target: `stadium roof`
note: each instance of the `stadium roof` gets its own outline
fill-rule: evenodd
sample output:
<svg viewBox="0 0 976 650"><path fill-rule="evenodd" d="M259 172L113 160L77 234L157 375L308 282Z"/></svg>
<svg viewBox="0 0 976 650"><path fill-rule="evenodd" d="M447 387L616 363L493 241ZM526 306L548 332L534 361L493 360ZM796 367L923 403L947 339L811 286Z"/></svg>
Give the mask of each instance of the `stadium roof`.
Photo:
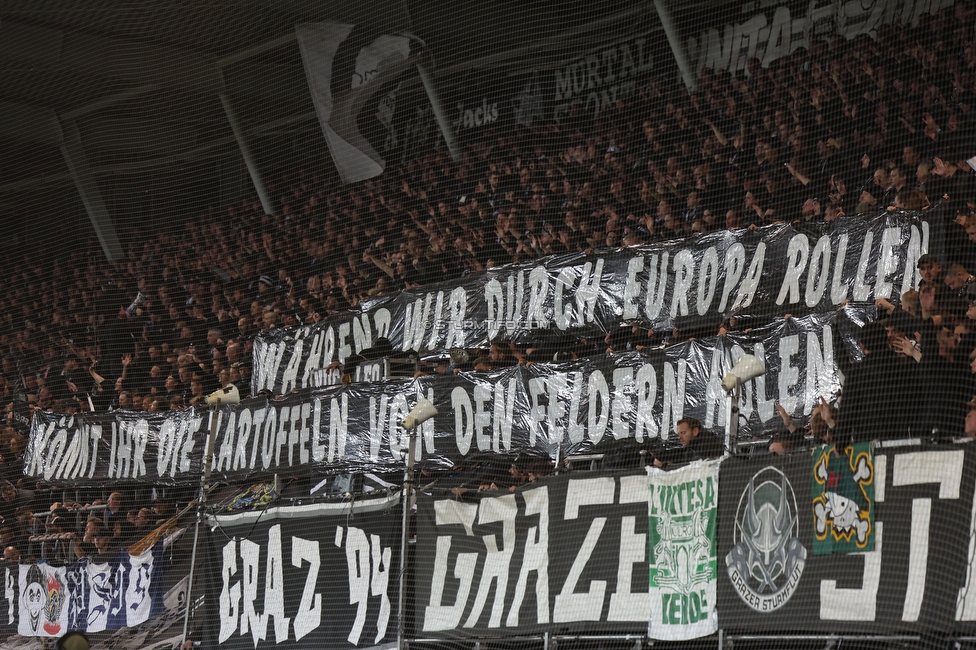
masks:
<svg viewBox="0 0 976 650"><path fill-rule="evenodd" d="M623 17L653 14L653 5L611 0L583 5L573 0L455 0L433 3L422 0L313 3L307 0L241 0L216 3L197 0L5 0L0 7L0 206L6 213L71 212L84 215L83 204L91 211L92 196L83 196L86 177L103 197L99 199L117 225L131 215L174 201L218 203L231 190L219 188L229 165L244 168L221 97L223 93L246 132L257 140L254 157L265 166L304 147L320 154L326 149L315 118L293 29L296 23L329 21L371 25L382 30L411 31L425 40L436 64L435 76L478 66L490 67L517 56L525 66L546 57L572 56L574 46L614 39L613 25ZM547 42L546 52L526 46Z"/></svg>

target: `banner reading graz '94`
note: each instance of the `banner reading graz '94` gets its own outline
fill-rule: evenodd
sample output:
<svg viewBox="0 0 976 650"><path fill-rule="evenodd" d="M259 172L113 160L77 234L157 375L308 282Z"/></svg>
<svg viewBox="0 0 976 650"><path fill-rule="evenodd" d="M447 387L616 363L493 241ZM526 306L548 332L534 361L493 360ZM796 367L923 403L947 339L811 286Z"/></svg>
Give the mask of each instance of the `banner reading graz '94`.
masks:
<svg viewBox="0 0 976 650"><path fill-rule="evenodd" d="M211 609L207 629L212 647L249 649L277 647L340 648L371 647L395 641L397 633L398 594L402 511L399 493L386 498L350 503L279 507L260 512L213 516L207 572L211 575L206 601Z"/></svg>
<svg viewBox="0 0 976 650"><path fill-rule="evenodd" d="M755 231L726 231L647 246L554 257L493 269L478 275L410 291L365 304L360 311L336 315L316 325L264 333L255 342L252 393L267 389L276 395L329 383L324 367L372 346L377 337L387 337L396 350L441 351L456 347L476 347L499 336L525 341L556 334L595 336L616 330L622 321L661 332L715 325L726 316L754 316L768 319L778 315L830 311L846 300L874 302L877 298L897 299L917 284L916 260L928 248L928 224L915 212L882 213L870 218L843 219L827 224L769 226Z"/></svg>
<svg viewBox="0 0 976 650"><path fill-rule="evenodd" d="M839 389L837 363L855 346L850 329L852 322L863 322L874 308L847 306L841 312L793 318L747 332L686 342L665 349L597 356L566 363L536 364L486 373L464 373L300 391L281 400L253 399L218 410L213 462L213 475L232 483L258 475L291 474L316 469L402 467L408 436L401 423L421 395L432 401L440 412L418 428L417 458L422 465L449 467L476 453L560 457L593 451L615 452L619 442L639 445L669 436L682 417L696 417L709 429L720 431L725 428L726 394L719 383L741 354L748 351L763 359L767 373L744 386L740 406L742 436L758 435L783 427L774 407L778 402L801 423L823 396L829 400ZM106 414L71 416L37 412L24 465L26 475L51 483L143 481L180 484L199 483L208 428L208 413L189 409L165 415L122 411Z"/></svg>

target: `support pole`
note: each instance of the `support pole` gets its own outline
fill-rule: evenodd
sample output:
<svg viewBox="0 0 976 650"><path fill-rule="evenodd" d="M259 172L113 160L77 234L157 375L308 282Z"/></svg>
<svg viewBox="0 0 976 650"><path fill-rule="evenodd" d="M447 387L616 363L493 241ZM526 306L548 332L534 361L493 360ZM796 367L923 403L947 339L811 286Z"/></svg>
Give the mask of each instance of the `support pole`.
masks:
<svg viewBox="0 0 976 650"><path fill-rule="evenodd" d="M197 516L195 526L190 568L187 581L186 606L182 636L182 642L186 643L188 632L188 626L192 603L192 593L200 527L202 522L209 486L209 481L212 469L212 459L217 429L217 417L216 406L211 406L210 411L210 427L204 462L205 468L201 482L197 502Z"/></svg>
<svg viewBox="0 0 976 650"><path fill-rule="evenodd" d="M461 155L456 142L453 127L441 103L440 98L431 76L423 65L418 63L416 67L428 96L434 115L444 139L449 152L453 160L457 162L461 160Z"/></svg>
<svg viewBox="0 0 976 650"><path fill-rule="evenodd" d="M654 5L685 85L689 92L695 92L697 88L697 77L693 68L682 45L680 37L673 23L666 0L654 0Z"/></svg>
<svg viewBox="0 0 976 650"><path fill-rule="evenodd" d="M456 143L451 122L444 109L432 78L422 62L418 62L416 66L420 77L425 89L438 125L452 159L458 163L461 159L461 155ZM413 21L407 0L401 0L400 4L406 24L408 30L413 30ZM421 61L430 56L426 53L422 55Z"/></svg>
<svg viewBox="0 0 976 650"><path fill-rule="evenodd" d="M397 646L398 650L405 650L405 623L406 609L405 605L407 561L408 529L409 517L414 480L415 450L417 424L413 425L409 432L407 458L402 490L403 496L403 514L402 518L400 572L398 603L398 625Z"/></svg>
<svg viewBox="0 0 976 650"><path fill-rule="evenodd" d="M734 388L726 393L726 418L725 455L736 455L738 448L739 407L738 405L741 392L741 382L737 380Z"/></svg>
<svg viewBox="0 0 976 650"><path fill-rule="evenodd" d="M124 252L109 214L87 160L79 132L74 121L62 121L63 140L60 146L61 152L84 205L97 237L108 260L112 262L124 258Z"/></svg>
<svg viewBox="0 0 976 650"><path fill-rule="evenodd" d="M242 155L265 214L275 215L273 204L269 196L261 174L248 143L245 132L238 120L229 97L226 93L220 93L219 96L226 115L233 132L235 140Z"/></svg>

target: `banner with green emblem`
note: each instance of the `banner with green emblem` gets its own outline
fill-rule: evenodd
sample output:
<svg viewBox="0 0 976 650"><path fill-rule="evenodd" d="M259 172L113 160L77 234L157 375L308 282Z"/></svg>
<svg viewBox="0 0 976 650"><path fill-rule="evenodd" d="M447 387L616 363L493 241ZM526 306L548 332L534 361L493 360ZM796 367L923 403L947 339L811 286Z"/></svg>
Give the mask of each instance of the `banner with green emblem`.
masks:
<svg viewBox="0 0 976 650"><path fill-rule="evenodd" d="M650 612L648 631L649 638L664 640L686 640L710 635L717 631L716 598L717 570L716 531L719 461L701 461L670 472L649 467L649 505L648 538Z"/></svg>
<svg viewBox="0 0 976 650"><path fill-rule="evenodd" d="M818 448L813 451L812 472L812 504L814 519L813 555L845 553L870 552L874 550L875 471L871 442L853 444L844 449L828 446Z"/></svg>

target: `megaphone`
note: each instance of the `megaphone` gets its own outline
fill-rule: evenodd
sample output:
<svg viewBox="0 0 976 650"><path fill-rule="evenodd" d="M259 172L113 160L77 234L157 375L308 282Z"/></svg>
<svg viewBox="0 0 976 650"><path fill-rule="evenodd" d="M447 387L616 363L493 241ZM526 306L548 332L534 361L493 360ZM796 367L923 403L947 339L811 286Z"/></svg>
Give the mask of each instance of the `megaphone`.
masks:
<svg viewBox="0 0 976 650"><path fill-rule="evenodd" d="M736 386L746 382L765 373L765 369L761 361L753 355L742 355L729 373L725 375L722 382L722 386L728 391L734 390Z"/></svg>
<svg viewBox="0 0 976 650"><path fill-rule="evenodd" d="M134 315L138 307L146 300L146 296L140 290L137 295L130 305L125 309L126 313L130 316Z"/></svg>
<svg viewBox="0 0 976 650"><path fill-rule="evenodd" d="M403 427L408 430L412 429L437 415L438 411L432 402L421 396L416 405L409 413L402 423Z"/></svg>
<svg viewBox="0 0 976 650"><path fill-rule="evenodd" d="M206 396L205 401L207 405L214 407L238 404L240 401L240 394L238 388L233 384L229 384L222 388Z"/></svg>

